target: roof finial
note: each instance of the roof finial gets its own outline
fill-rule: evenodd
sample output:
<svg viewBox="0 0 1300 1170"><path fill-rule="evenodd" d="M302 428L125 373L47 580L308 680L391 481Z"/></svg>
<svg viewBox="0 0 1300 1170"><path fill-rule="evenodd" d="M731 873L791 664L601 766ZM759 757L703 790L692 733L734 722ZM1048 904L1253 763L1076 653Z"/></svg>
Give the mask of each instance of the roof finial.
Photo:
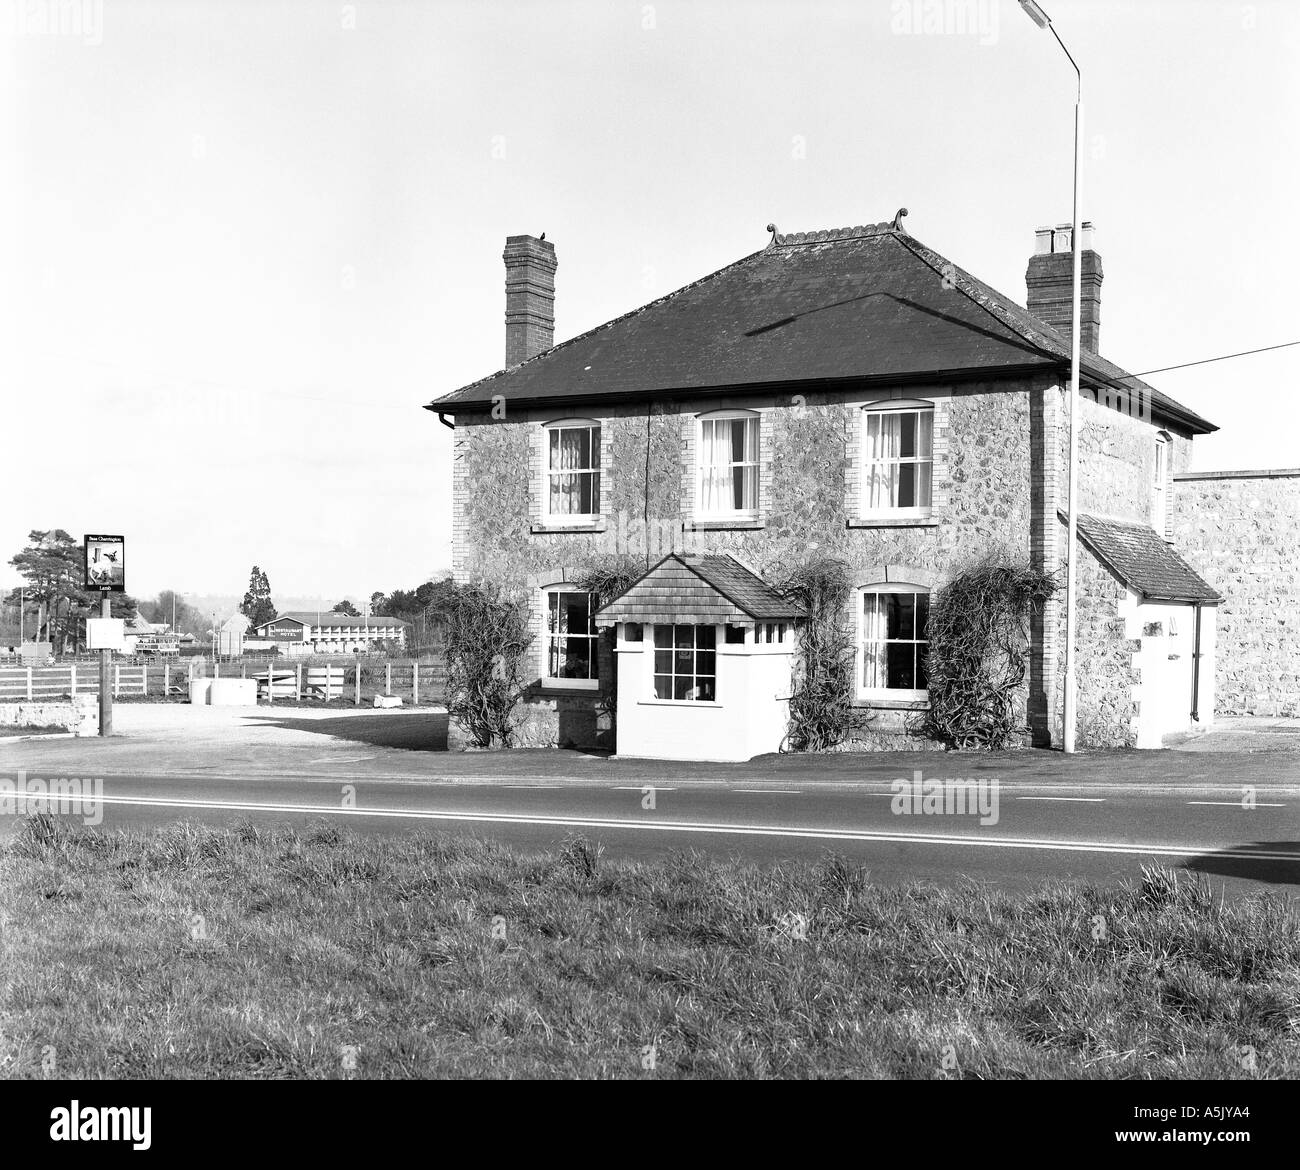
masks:
<svg viewBox="0 0 1300 1170"><path fill-rule="evenodd" d="M767 246L771 247L777 244L780 240L780 234L777 227L774 223L770 223L766 226L766 230L772 233L772 237Z"/></svg>
<svg viewBox="0 0 1300 1170"><path fill-rule="evenodd" d="M898 210L892 224L893 230L899 230L906 231L902 224L902 219L908 215L908 210L905 206Z"/></svg>

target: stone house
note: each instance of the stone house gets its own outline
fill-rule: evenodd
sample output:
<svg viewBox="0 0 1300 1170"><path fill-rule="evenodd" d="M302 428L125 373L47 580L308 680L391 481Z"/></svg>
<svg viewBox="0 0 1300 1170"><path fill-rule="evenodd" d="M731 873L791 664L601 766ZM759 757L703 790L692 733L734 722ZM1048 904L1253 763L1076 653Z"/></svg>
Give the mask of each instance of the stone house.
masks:
<svg viewBox="0 0 1300 1170"><path fill-rule="evenodd" d="M791 565L817 556L842 559L851 569L857 703L870 718L857 748L923 746L908 729L925 702L925 627L930 595L964 567L995 551L1064 576L1067 491L1071 228L1039 229L1027 273L1027 309L965 272L906 232L901 213L889 224L772 236L764 249L574 339L553 346L556 257L552 242L519 235L506 240L506 369L434 400L426 407L454 430L453 571L460 582L484 577L513 585L531 605L536 663L525 741L615 747L627 755L740 760L781 746L791 669L798 651L799 613L771 587ZM1216 427L1098 353L1102 265L1084 224L1080 443L1079 744L1158 746L1163 736L1213 715L1216 591L1175 551L1171 500L1189 466L1192 439ZM1022 695L1025 743L1061 742L1064 610L1053 599L1031 629L1031 663ZM581 586L589 570L611 559L635 560L644 577L602 610Z"/></svg>

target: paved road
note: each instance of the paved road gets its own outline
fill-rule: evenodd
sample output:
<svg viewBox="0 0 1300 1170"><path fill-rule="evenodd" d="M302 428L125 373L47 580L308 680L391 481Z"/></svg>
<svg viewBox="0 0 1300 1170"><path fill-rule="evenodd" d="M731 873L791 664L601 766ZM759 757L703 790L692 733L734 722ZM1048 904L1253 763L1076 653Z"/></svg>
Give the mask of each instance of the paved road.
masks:
<svg viewBox="0 0 1300 1170"><path fill-rule="evenodd" d="M1118 789L1008 784L999 789L995 824L989 815L897 813L893 792L884 784L794 789L753 779L654 784L652 808L645 785L613 783L608 779L474 783L374 779L365 772L322 779L200 775L108 776L103 778L103 821L109 827L163 825L181 819L224 826L248 816L259 822L306 825L328 819L374 835L437 832L491 837L524 848L550 849L573 832L603 843L609 856L645 859L689 848L769 862L839 853L869 867L877 881L898 882L923 878L951 884L968 878L1017 889L1051 878L1109 881L1138 874L1144 862L1202 871L1232 897L1252 889L1300 887L1300 794L1260 793L1249 809L1235 792L1191 791L1137 794Z"/></svg>
<svg viewBox="0 0 1300 1170"><path fill-rule="evenodd" d="M687 848L738 855L766 863L838 852L870 867L877 881L973 879L1015 889L1052 878L1106 881L1137 874L1150 861L1202 871L1231 896L1266 887L1293 891L1300 882L1300 729L1294 722L1256 732L1238 727L1230 740L1202 738L1194 751L1089 753L1069 758L1048 751L987 754L900 753L819 757L763 757L741 765L678 764L596 757L573 752L447 753L444 718L428 712L240 711L205 708L122 705L116 725L126 733L108 740L53 740L0 743L0 775L93 777L102 780L107 826L168 824L180 819L226 825L243 817L302 825L328 818L367 833L443 832L493 837L523 848L551 848L575 831L601 841L610 856L651 858ZM900 814L894 811L892 780L922 776L1000 782L996 824L969 814ZM654 808L643 807L645 786L654 786ZM0 834L11 829L15 818L2 817Z"/></svg>

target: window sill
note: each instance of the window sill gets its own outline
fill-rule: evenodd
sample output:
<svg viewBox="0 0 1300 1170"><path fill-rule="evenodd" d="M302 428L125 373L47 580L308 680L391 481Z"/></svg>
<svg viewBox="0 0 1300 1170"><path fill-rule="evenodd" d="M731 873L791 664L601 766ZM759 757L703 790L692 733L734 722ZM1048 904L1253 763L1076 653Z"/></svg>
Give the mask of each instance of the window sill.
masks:
<svg viewBox="0 0 1300 1170"><path fill-rule="evenodd" d="M548 696L576 696L589 697L599 694L600 689L599 680L591 680L588 684L578 680L560 680L540 679L538 686L540 692Z"/></svg>
<svg viewBox="0 0 1300 1170"><path fill-rule="evenodd" d="M865 709L919 711L930 710L930 704L928 699L897 699L875 698L858 698L853 701L852 706L856 709Z"/></svg>
<svg viewBox="0 0 1300 1170"><path fill-rule="evenodd" d="M598 533L606 531L607 525L605 520L602 518L598 520L571 524L563 524L552 522L531 523L530 528L530 534Z"/></svg>
<svg viewBox="0 0 1300 1170"><path fill-rule="evenodd" d="M710 701L698 700L677 700L643 699L637 701L637 705L651 705L689 709L697 708L716 709L720 708L724 705L715 700Z"/></svg>
<svg viewBox="0 0 1300 1170"><path fill-rule="evenodd" d="M850 518L845 525L848 529L862 528L930 528L939 526L939 519L933 516L923 517L859 517Z"/></svg>
<svg viewBox="0 0 1300 1170"><path fill-rule="evenodd" d="M764 529L766 525L765 520L754 518L739 517L735 518L714 518L683 521L683 531L756 530Z"/></svg>

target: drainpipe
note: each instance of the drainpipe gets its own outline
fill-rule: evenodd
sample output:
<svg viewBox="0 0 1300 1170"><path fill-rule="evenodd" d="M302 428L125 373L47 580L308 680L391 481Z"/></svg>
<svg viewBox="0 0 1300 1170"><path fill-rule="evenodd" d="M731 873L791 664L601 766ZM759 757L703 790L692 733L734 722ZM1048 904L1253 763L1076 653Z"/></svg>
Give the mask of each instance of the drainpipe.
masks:
<svg viewBox="0 0 1300 1170"><path fill-rule="evenodd" d="M454 423L448 421L444 412L439 411L437 414L439 421L446 427L450 429L454 429Z"/></svg>
<svg viewBox="0 0 1300 1170"><path fill-rule="evenodd" d="M1202 605L1198 603L1194 607L1193 677L1192 682L1191 717L1193 722L1199 722L1199 680L1201 657L1201 631Z"/></svg>

